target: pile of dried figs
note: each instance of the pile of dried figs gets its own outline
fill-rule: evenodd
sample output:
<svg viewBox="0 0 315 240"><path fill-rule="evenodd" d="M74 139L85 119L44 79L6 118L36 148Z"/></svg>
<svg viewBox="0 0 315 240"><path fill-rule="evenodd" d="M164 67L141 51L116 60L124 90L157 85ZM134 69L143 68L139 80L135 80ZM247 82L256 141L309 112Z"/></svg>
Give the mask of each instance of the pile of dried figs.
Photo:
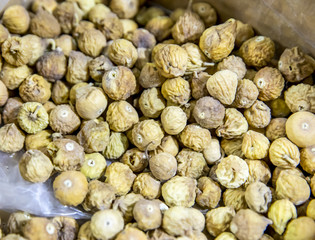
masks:
<svg viewBox="0 0 315 240"><path fill-rule="evenodd" d="M190 2L186 9L177 9L171 12L141 0L34 0L29 9L14 4L4 11L0 26L0 152L11 153L26 150L19 162L20 175L27 181L34 183L44 182L52 178L55 197L64 205L77 207L91 214L91 219L83 223L65 215L49 218L34 216L24 212L14 212L10 216L5 229L0 230L0 238L4 240L42 239L83 240L132 239L145 240L202 240L206 239L227 240L315 240L315 88L313 78L315 60L297 47L285 49L278 58L275 54L275 44L271 37L256 35L250 25L234 19L219 22L214 8L205 2Z"/></svg>

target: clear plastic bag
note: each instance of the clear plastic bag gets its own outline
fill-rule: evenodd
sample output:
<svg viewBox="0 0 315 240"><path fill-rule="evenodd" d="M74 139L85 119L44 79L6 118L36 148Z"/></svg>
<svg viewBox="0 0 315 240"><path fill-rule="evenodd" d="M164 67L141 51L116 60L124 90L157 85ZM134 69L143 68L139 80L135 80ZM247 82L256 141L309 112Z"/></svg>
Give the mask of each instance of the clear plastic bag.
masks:
<svg viewBox="0 0 315 240"><path fill-rule="evenodd" d="M89 219L91 216L87 213L81 211L73 207L68 207L61 204L58 201L54 196L52 188L52 179L50 179L44 183L31 183L24 180L21 176L19 171L18 162L23 152L16 153L11 155L0 152L0 209L9 212L20 210L39 216L47 217L62 216L69 216L78 219Z"/></svg>

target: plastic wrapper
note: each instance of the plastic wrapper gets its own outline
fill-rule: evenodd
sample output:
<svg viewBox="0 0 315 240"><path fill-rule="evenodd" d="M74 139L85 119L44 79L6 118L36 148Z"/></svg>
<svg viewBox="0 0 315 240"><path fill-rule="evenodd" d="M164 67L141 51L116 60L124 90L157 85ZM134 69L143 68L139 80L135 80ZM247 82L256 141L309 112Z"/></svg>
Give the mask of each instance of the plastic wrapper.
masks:
<svg viewBox="0 0 315 240"><path fill-rule="evenodd" d="M24 152L19 152L11 155L0 152L0 209L7 212L11 212L19 210L28 212L34 215L46 217L63 216L67 216L79 219L89 219L90 215L75 208L62 205L54 196L52 185L52 179L50 179L44 183L33 183L25 181L20 174L18 163L18 161Z"/></svg>

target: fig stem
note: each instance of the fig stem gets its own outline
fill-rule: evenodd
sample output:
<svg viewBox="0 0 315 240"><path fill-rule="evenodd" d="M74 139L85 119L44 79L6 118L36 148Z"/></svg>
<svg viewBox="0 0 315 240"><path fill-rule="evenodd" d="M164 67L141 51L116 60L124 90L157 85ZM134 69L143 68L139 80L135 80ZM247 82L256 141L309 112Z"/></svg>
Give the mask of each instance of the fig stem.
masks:
<svg viewBox="0 0 315 240"><path fill-rule="evenodd" d="M203 66L207 67L214 66L215 66L215 63L211 62L203 62Z"/></svg>
<svg viewBox="0 0 315 240"><path fill-rule="evenodd" d="M149 159L148 149L149 145L153 143L153 141L152 141L146 146L145 153L146 159L149 160L150 158Z"/></svg>
<svg viewBox="0 0 315 240"><path fill-rule="evenodd" d="M287 155L286 154L283 156L283 160L284 158L290 165L295 166L295 161Z"/></svg>
<svg viewBox="0 0 315 240"><path fill-rule="evenodd" d="M29 116L32 121L35 121L37 118L37 114L40 108L40 106L37 106L34 112L30 113L30 115Z"/></svg>
<svg viewBox="0 0 315 240"><path fill-rule="evenodd" d="M193 1L194 0L190 0L188 1L187 10L191 10L192 5Z"/></svg>

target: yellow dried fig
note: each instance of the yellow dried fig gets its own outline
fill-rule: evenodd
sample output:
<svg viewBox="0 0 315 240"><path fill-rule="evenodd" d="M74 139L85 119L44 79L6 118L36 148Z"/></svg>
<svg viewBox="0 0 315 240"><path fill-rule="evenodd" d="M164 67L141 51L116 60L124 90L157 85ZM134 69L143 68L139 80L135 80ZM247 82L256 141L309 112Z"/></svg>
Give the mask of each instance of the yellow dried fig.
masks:
<svg viewBox="0 0 315 240"><path fill-rule="evenodd" d="M294 204L287 199L280 199L282 200L277 200L273 202L268 211L268 218L272 220L273 224L271 225L278 234L282 235L284 232L288 222L292 219L293 219L297 217L297 212L295 207Z"/></svg>
<svg viewBox="0 0 315 240"><path fill-rule="evenodd" d="M237 74L238 80L239 80L243 79L247 71L246 66L242 59L242 58L232 55L223 59L217 66L217 70L229 70Z"/></svg>
<svg viewBox="0 0 315 240"><path fill-rule="evenodd" d="M285 126L287 119L285 118L274 118L272 119L271 119L270 123L267 127L266 130L266 134L267 138L271 141L273 141L279 138L287 136L286 135Z"/></svg>
<svg viewBox="0 0 315 240"><path fill-rule="evenodd" d="M106 178L105 182L111 184L115 189L115 194L118 196L126 195L130 190L136 177L136 176L129 167L128 165L119 162L115 162L113 163L107 167L105 174L105 178Z"/></svg>
<svg viewBox="0 0 315 240"><path fill-rule="evenodd" d="M284 76L287 81L292 82L298 82L302 80L311 75L314 71L315 67L314 62L315 64L314 59L300 50L299 47L294 47L290 49L285 49L281 55L278 63L278 67L281 72Z"/></svg>
<svg viewBox="0 0 315 240"><path fill-rule="evenodd" d="M65 34L64 34L59 37L55 39L55 42L57 49L60 48L64 54L65 56L69 57L69 55L72 50L75 51L77 48L77 44L75 40L72 36Z"/></svg>
<svg viewBox="0 0 315 240"><path fill-rule="evenodd" d="M177 175L182 176L184 176L193 178L198 179L203 176L206 176L210 170L204 157L202 153L199 153L189 149L188 149L183 148L176 156L177 162Z"/></svg>
<svg viewBox="0 0 315 240"><path fill-rule="evenodd" d="M179 206L175 206L168 209L164 213L162 226L165 231L173 236L185 236L187 232L192 233L195 231L200 232L204 230L205 224L205 218L203 214L198 210L194 208L191 208ZM173 240L171 237L160 233L168 239ZM178 238L173 238L176 239Z"/></svg>
<svg viewBox="0 0 315 240"><path fill-rule="evenodd" d="M136 49L131 42L125 39L118 39L113 41L113 42L109 47L108 51L108 55L111 61L115 63L117 65L121 65L130 68L132 68L138 58L138 54Z"/></svg>
<svg viewBox="0 0 315 240"><path fill-rule="evenodd" d="M99 210L109 209L111 207L112 203L115 199L115 188L110 185L111 184L101 182L97 180L93 180L89 182L88 187L88 192L82 205L85 211L91 211L95 212Z"/></svg>
<svg viewBox="0 0 315 240"><path fill-rule="evenodd" d="M80 172L76 171L65 171L56 177L53 183L53 188L55 196L62 204L70 206L76 206L82 203L88 192L88 183L85 176Z"/></svg>
<svg viewBox="0 0 315 240"><path fill-rule="evenodd" d="M245 183L249 176L249 169L247 163L242 159L238 157L233 155L229 155L229 156L222 159L218 165L216 171L215 169L215 173L217 176L218 180L220 184L228 188L237 188L241 186L241 185Z"/></svg>
<svg viewBox="0 0 315 240"><path fill-rule="evenodd" d="M145 233L137 228L133 227L129 227L127 228L126 228L116 236L115 240L125 240L134 239L132 238L139 240L147 240L148 238Z"/></svg>
<svg viewBox="0 0 315 240"><path fill-rule="evenodd" d="M25 140L25 136L23 132L13 123L12 123L4 125L0 129L0 151L8 153L12 153L20 151L23 148Z"/></svg>
<svg viewBox="0 0 315 240"><path fill-rule="evenodd" d="M53 166L50 159L43 153L40 151L35 149L33 150L29 150L25 152L19 162L19 168L21 175L25 180L36 183L37 182L44 182L50 177L53 170Z"/></svg>
<svg viewBox="0 0 315 240"><path fill-rule="evenodd" d="M36 63L36 68L39 74L44 77L48 79L53 81L62 79L65 75L67 70L67 59L63 52L59 49L57 48L56 50L51 52L47 52L41 56L37 62ZM69 68L70 66L70 59L69 61Z"/></svg>
<svg viewBox="0 0 315 240"><path fill-rule="evenodd" d="M248 166L249 170L249 176L247 180L244 185L247 186L251 183L256 182L261 182L265 184L267 184L271 178L271 172L266 162L265 161L257 160L247 160L249 159L245 160Z"/></svg>
<svg viewBox="0 0 315 240"><path fill-rule="evenodd" d="M75 84L81 82L87 82L89 78L89 71L88 67L89 63L92 59L81 52L77 51L71 51L69 55L68 66L66 76L66 81L70 83L71 84Z"/></svg>
<svg viewBox="0 0 315 240"><path fill-rule="evenodd" d="M98 153L93 153L89 154L85 154L85 159L81 167L80 171L89 179L97 179L101 177L104 173L105 169L107 165L106 160L102 154Z"/></svg>
<svg viewBox="0 0 315 240"><path fill-rule="evenodd" d="M140 109L144 116L151 118L155 118L159 117L159 116L165 107L165 101L160 91L156 88L151 88L143 91L139 99L139 105Z"/></svg>
<svg viewBox="0 0 315 240"><path fill-rule="evenodd" d="M269 107L263 102L258 100L256 100L252 106L244 111L244 115L248 123L251 127L258 128L265 128L270 123L271 119L271 111Z"/></svg>
<svg viewBox="0 0 315 240"><path fill-rule="evenodd" d="M111 130L119 132L124 132L130 129L135 124L139 122L139 117L137 112L132 105L125 101L121 100L121 101L112 102L108 107L106 115L106 120L108 123Z"/></svg>
<svg viewBox="0 0 315 240"><path fill-rule="evenodd" d="M173 44L167 44L158 49L154 57L154 61L156 65L157 68L164 77L170 78L183 76L186 70L188 63L188 55L186 51L184 49L177 45Z"/></svg>
<svg viewBox="0 0 315 240"><path fill-rule="evenodd" d="M217 22L217 15L216 11L209 3L205 2L194 2L196 3L192 3L192 10L197 13L204 22L207 28L213 25Z"/></svg>
<svg viewBox="0 0 315 240"><path fill-rule="evenodd" d="M140 5L139 0L117 0L115 1L111 1L109 6L114 13L116 13L119 17L120 18L124 19L125 18L134 18L137 13Z"/></svg>
<svg viewBox="0 0 315 240"><path fill-rule="evenodd" d="M199 39L205 29L205 27L204 23L200 18L198 14L190 11L186 11L183 15L179 17L172 29L172 35L174 39L178 44L182 44L188 42L193 42Z"/></svg>
<svg viewBox="0 0 315 240"><path fill-rule="evenodd" d="M271 144L269 150L269 157L272 164L278 167L287 168L295 167L299 164L300 160L300 153L298 147L285 137L284 137L274 140Z"/></svg>
<svg viewBox="0 0 315 240"><path fill-rule="evenodd" d="M196 189L197 181L194 179L189 177L181 176L176 176L165 182L162 186L162 196L168 206L171 207L177 206L190 207L194 205L196 196Z"/></svg>
<svg viewBox="0 0 315 240"><path fill-rule="evenodd" d="M184 79L181 77L176 77L178 78L167 79L163 84L161 90L161 92L163 96L170 104L177 105L181 105L185 104L189 101L191 90L190 92L190 87L189 82Z"/></svg>
<svg viewBox="0 0 315 240"><path fill-rule="evenodd" d="M86 31L85 31L79 36L78 41L78 46L81 51L86 54L92 57L96 57L100 55L103 49L106 45L106 39L102 32L96 29L90 29Z"/></svg>
<svg viewBox="0 0 315 240"><path fill-rule="evenodd" d="M143 151L147 149L148 150L153 150L157 148L160 144L162 139L164 136L162 129L158 122L152 119L148 120L144 120L138 123L133 127L132 132L132 138L133 142L139 149Z"/></svg>
<svg viewBox="0 0 315 240"><path fill-rule="evenodd" d="M291 240L300 239L311 240L315 238L315 224L314 220L308 217L304 216L300 217L297 217L299 218L293 220L288 224L286 232L284 234L284 240Z"/></svg>
<svg viewBox="0 0 315 240"><path fill-rule="evenodd" d="M117 15L111 12L104 15L103 14L103 18L97 25L98 29L104 34L107 40L114 40L119 39L123 37L123 30L124 32L122 21L121 23L121 19L118 18ZM111 42L108 42L108 46L110 43Z"/></svg>
<svg viewBox="0 0 315 240"><path fill-rule="evenodd" d="M210 27L203 32L200 38L199 46L206 56L214 61L219 61L226 57L230 54L234 47L235 38L236 32L236 19L228 19L225 23Z"/></svg>
<svg viewBox="0 0 315 240"><path fill-rule="evenodd" d="M222 137L227 139L238 138L242 137L247 131L248 129L248 124L245 117L244 118L243 114L234 108L227 108L225 111L224 123L216 129L216 133L218 137Z"/></svg>
<svg viewBox="0 0 315 240"><path fill-rule="evenodd" d="M233 208L229 207L218 207L207 212L206 217L206 226L207 230L210 234L211 235L215 237L217 236L229 228L230 224L230 223L235 215L235 211Z"/></svg>
<svg viewBox="0 0 315 240"><path fill-rule="evenodd" d="M63 171L76 170L80 169L82 164L83 164L84 158L84 151L83 147L73 140L64 138L62 139L54 139L53 142L49 143L47 147L47 149L54 165L55 169L58 171Z"/></svg>
<svg viewBox="0 0 315 240"><path fill-rule="evenodd" d="M146 8L145 7L141 8L139 12L137 13L136 17L136 21L140 24L142 25L146 25L152 18L159 16L163 16L165 15L164 11L161 8L153 6L152 7Z"/></svg>
<svg viewBox="0 0 315 240"><path fill-rule="evenodd" d="M49 123L51 127L54 131L59 132L63 134L70 134L74 132L74 131L78 129L81 123L80 119L75 112L71 109L70 105L62 104L64 105L59 105L54 108L50 113L49 119Z"/></svg>
<svg viewBox="0 0 315 240"><path fill-rule="evenodd" d="M243 209L239 211L238 211L234 217L230 225L230 229L232 233L234 233L237 238L237 239L241 240L256 239L260 239L268 225L272 224L272 221L265 217L249 209Z"/></svg>
<svg viewBox="0 0 315 240"><path fill-rule="evenodd" d="M122 133L115 132L111 132L110 139L109 137L109 142L103 154L106 158L107 159L117 159L121 157L125 152L128 149L129 145L128 138Z"/></svg>
<svg viewBox="0 0 315 240"><path fill-rule="evenodd" d="M83 16L83 12L79 7L77 3L72 1L68 1L60 3L55 9L54 8L53 14L57 19L60 24L63 33L69 34L78 23L79 23Z"/></svg>
<svg viewBox="0 0 315 240"><path fill-rule="evenodd" d="M313 145L315 141L315 114L309 112L303 111L301 112L297 112L291 115L288 119L286 123L286 133L289 140L290 140L299 147L307 147Z"/></svg>
<svg viewBox="0 0 315 240"><path fill-rule="evenodd" d="M201 127L199 125L195 124L188 124L180 134L179 136L179 140L183 143L184 146L192 149L196 151L202 151L207 147L210 142L211 138L211 134L209 130Z"/></svg>
<svg viewBox="0 0 315 240"><path fill-rule="evenodd" d="M270 103L271 113L273 117L287 117L291 112L291 111L288 107L284 99L279 97L279 98L276 99L271 101Z"/></svg>
<svg viewBox="0 0 315 240"><path fill-rule="evenodd" d="M58 3L57 4L56 0L35 0L32 2L31 9L35 13L41 8L51 13L52 13L55 8L57 7Z"/></svg>
<svg viewBox="0 0 315 240"><path fill-rule="evenodd" d="M2 22L5 27L12 33L17 34L22 34L26 33L29 27L30 21L30 17L27 11L23 6L19 5L12 5L5 10L2 17Z"/></svg>
<svg viewBox="0 0 315 240"><path fill-rule="evenodd" d="M110 61L108 57L106 57L103 55L100 56L90 61L88 65L89 69L90 76L97 82L102 82L102 78L105 72L109 70L114 66L112 62Z"/></svg>
<svg viewBox="0 0 315 240"><path fill-rule="evenodd" d="M237 25L236 28L236 36L235 43L236 47L240 47L245 41L251 38L255 35L254 31L251 25L249 24L244 23L238 20L236 20Z"/></svg>
<svg viewBox="0 0 315 240"><path fill-rule="evenodd" d="M1 48L1 44L9 37L9 33L8 29L1 24L0 25L0 46Z"/></svg>
<svg viewBox="0 0 315 240"><path fill-rule="evenodd" d="M159 197L161 193L161 182L155 178L154 177L151 173L140 173L136 178L133 184L133 192L140 194L146 198L147 199L155 199Z"/></svg>
<svg viewBox="0 0 315 240"><path fill-rule="evenodd" d="M57 216L52 219L52 221L56 226L58 234L58 237L65 240L72 240L76 239L77 234L79 229L79 226L77 222L74 218L70 217Z"/></svg>
<svg viewBox="0 0 315 240"><path fill-rule="evenodd" d="M156 154L149 159L149 164L150 170L153 176L159 180L164 181L168 180L174 176L175 176L177 169L177 163L176 158L172 155L168 153L164 152Z"/></svg>
<svg viewBox="0 0 315 240"><path fill-rule="evenodd" d="M0 107L4 106L6 103L9 97L9 93L7 88L5 84L0 80Z"/></svg>
<svg viewBox="0 0 315 240"><path fill-rule="evenodd" d="M239 209L244 209L248 208L245 198L245 188L244 190L241 186L240 188L231 189L231 188L226 189L224 193L223 194L223 201L225 206L229 206L234 208L237 211L241 210Z"/></svg>
<svg viewBox="0 0 315 240"><path fill-rule="evenodd" d="M4 63L2 70L0 74L0 78L5 85L8 89L13 90L19 87L19 86L28 76L32 74L33 70L26 65L23 65L19 67L16 67L10 64L6 63Z"/></svg>
<svg viewBox="0 0 315 240"><path fill-rule="evenodd" d="M273 41L268 37L262 36L256 36L249 39L242 44L239 50L240 54L244 61L248 66L260 67L264 67L265 66L271 61L274 56L275 52L275 45Z"/></svg>
<svg viewBox="0 0 315 240"><path fill-rule="evenodd" d="M48 126L49 122L49 118L48 114L42 104L37 102L25 102L21 107L18 114L17 119L20 127L26 132L32 134L34 134L44 129Z"/></svg>
<svg viewBox="0 0 315 240"><path fill-rule="evenodd" d="M107 14L111 12L110 8L108 7L104 4L99 3L92 7L88 13L88 18L92 23L97 24L101 22L105 17Z"/></svg>
<svg viewBox="0 0 315 240"><path fill-rule="evenodd" d="M208 164L214 164L224 157L224 152L220 146L220 143L218 139L214 138L212 138L210 142L203 151L203 154Z"/></svg>
<svg viewBox="0 0 315 240"><path fill-rule="evenodd" d="M133 148L128 150L124 153L124 154L121 159L121 162L129 166L132 171L136 173L138 172L142 172L147 166L148 164L148 160L146 155L145 152L140 151L138 148Z"/></svg>
<svg viewBox="0 0 315 240"><path fill-rule="evenodd" d="M242 143L242 151L246 157L246 158L253 159L261 159L265 158L268 154L269 146L270 148L270 143L267 137L266 137L262 134L252 130L250 130L244 135Z"/></svg>
<svg viewBox="0 0 315 240"><path fill-rule="evenodd" d="M52 99L55 104L64 104L68 103L69 93L69 88L65 82L59 80L55 82L52 89Z"/></svg>
<svg viewBox="0 0 315 240"><path fill-rule="evenodd" d="M58 238L58 234L56 225L50 220L46 218L38 217L32 217L25 225L23 228L22 233L25 238L32 240L38 240L42 239L53 240L57 240Z"/></svg>
<svg viewBox="0 0 315 240"><path fill-rule="evenodd" d="M27 77L22 83L19 87L19 94L24 102L38 102L43 104L49 100L51 96L51 84L43 77L39 75L35 74Z"/></svg>
<svg viewBox="0 0 315 240"><path fill-rule="evenodd" d="M41 8L37 11L35 16L31 18L30 25L30 31L34 34L42 38L55 38L59 36L61 32L61 28L59 23L57 19L49 12Z"/></svg>
<svg viewBox="0 0 315 240"><path fill-rule="evenodd" d="M259 91L259 94L258 99L262 100L263 101L268 101L276 99L280 96L282 91L284 87L285 81L280 72L278 69L269 67L265 67L265 68L260 69L256 74L253 81L256 85Z"/></svg>
<svg viewBox="0 0 315 240"><path fill-rule="evenodd" d="M193 74L190 82L191 88L191 94L193 98L197 100L201 98L209 95L208 91L206 87L206 84L210 76L207 72L198 72L200 73Z"/></svg>
<svg viewBox="0 0 315 240"><path fill-rule="evenodd" d="M97 212L92 216L90 226L91 231L93 235L96 239L102 239L104 240L111 239L121 231L123 230L124 226L124 220L120 211L111 209L106 209L108 210L102 210Z"/></svg>
<svg viewBox="0 0 315 240"><path fill-rule="evenodd" d="M210 178L205 176L202 177L198 179L196 202L198 203L198 205L204 208L216 208L221 198L221 189L218 183L217 183Z"/></svg>
<svg viewBox="0 0 315 240"><path fill-rule="evenodd" d="M283 172L281 172L276 182L276 192L275 192L277 199L288 199L293 203L296 205L300 205L307 201L309 199L310 195L310 187L304 178L300 177L300 176L287 173Z"/></svg>
<svg viewBox="0 0 315 240"><path fill-rule="evenodd" d="M165 108L162 112L161 117L161 121L163 128L164 129L166 133L173 135L179 134L185 127L186 125L187 119L186 115L183 110L179 107L175 106L170 106Z"/></svg>
<svg viewBox="0 0 315 240"><path fill-rule="evenodd" d="M77 136L78 140L78 141L84 148L85 152L89 153L98 152L103 152L105 149L109 142L110 132L108 123L99 119L93 119L95 120L90 120L85 122L81 128Z"/></svg>
<svg viewBox="0 0 315 240"><path fill-rule="evenodd" d="M269 187L267 187L264 183L260 182L254 182L249 184L246 188L245 195L245 199L249 208L259 213L266 213L272 200L272 193Z"/></svg>
<svg viewBox="0 0 315 240"><path fill-rule="evenodd" d="M300 164L304 171L309 172L307 173L314 174L315 172L315 145L314 145L301 149L300 154Z"/></svg>
<svg viewBox="0 0 315 240"><path fill-rule="evenodd" d="M46 148L53 140L52 136L53 132L54 131L48 130L45 130L41 131L36 134L30 134L26 136L25 143L25 148L26 150L30 150L34 149L42 151L44 153L49 156L49 155Z"/></svg>
<svg viewBox="0 0 315 240"><path fill-rule="evenodd" d="M315 97L314 99L315 93L315 87L311 85L307 84L301 83L302 84L294 85L289 88L284 92L284 96L285 102L287 106L291 111L292 112L305 111L309 111L315 113Z"/></svg>
<svg viewBox="0 0 315 240"><path fill-rule="evenodd" d="M2 46L1 44L2 56L6 62L14 66L19 67L21 66L29 63L31 59L33 54L32 43L28 39L24 37L12 36L3 42Z"/></svg>
<svg viewBox="0 0 315 240"><path fill-rule="evenodd" d="M173 20L170 17L166 16L157 16L152 18L146 23L145 27L148 31L152 33L158 41L163 41L163 40L168 38L171 35L172 27L174 24Z"/></svg>
<svg viewBox="0 0 315 240"><path fill-rule="evenodd" d="M133 215L135 220L136 220L138 228L139 228L144 231L155 229L159 227L162 223L162 214L161 212L159 203L157 201L151 200L142 199L137 202L136 203L133 209Z"/></svg>
<svg viewBox="0 0 315 240"><path fill-rule="evenodd" d="M235 99L232 105L238 108L248 108L252 106L255 102L256 101L259 94L259 91L255 84L254 85L253 81L247 79L243 79L238 81L237 90L236 89Z"/></svg>
<svg viewBox="0 0 315 240"><path fill-rule="evenodd" d="M114 67L107 71L103 76L102 82L102 86L105 92L111 99L116 100L125 100L135 93L136 85L136 80L135 76L132 71L128 68L124 66L117 66L119 67Z"/></svg>
<svg viewBox="0 0 315 240"><path fill-rule="evenodd" d="M238 77L236 73L229 70L222 70L217 72L210 77L207 82L207 89L209 93L209 94L217 99L223 104L229 105L232 104L235 98L237 87L238 81Z"/></svg>
<svg viewBox="0 0 315 240"><path fill-rule="evenodd" d="M86 120L90 120L95 119L101 116L101 115L105 110L107 106L107 98L102 89L101 88L93 87L89 85L77 89L76 94L76 100L75 107L77 112L79 116Z"/></svg>

